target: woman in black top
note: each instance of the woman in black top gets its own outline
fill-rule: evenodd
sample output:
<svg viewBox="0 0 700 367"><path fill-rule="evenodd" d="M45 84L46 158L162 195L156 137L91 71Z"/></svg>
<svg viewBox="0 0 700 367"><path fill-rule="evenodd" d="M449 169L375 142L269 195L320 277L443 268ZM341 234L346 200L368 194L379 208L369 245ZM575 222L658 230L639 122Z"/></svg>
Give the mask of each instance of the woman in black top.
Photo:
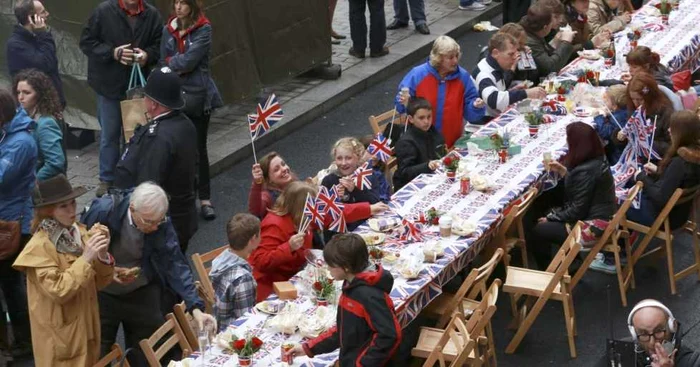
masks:
<svg viewBox="0 0 700 367"><path fill-rule="evenodd" d="M567 126L566 132L569 151L560 161L552 161L547 166L548 170L563 179L563 187L559 188L560 199L556 201L556 193L545 193L537 199L526 218L533 222L537 218L536 222L527 235L527 243L539 268L545 269L551 260L552 247L561 245L568 235L569 228L577 222L598 219L607 221L611 219L616 210L616 200L614 190L614 182L608 162L606 161L604 148L594 129L588 124L581 122L575 122Z"/></svg>
<svg viewBox="0 0 700 367"><path fill-rule="evenodd" d="M659 164L647 163L637 175L635 180L643 182L642 199L640 209L630 208L627 213L628 219L646 226L650 226L671 197L677 188L689 188L700 184L700 118L691 111L686 110L672 113L669 131L672 144ZM684 224L688 218L693 202L688 202L673 209L669 215L670 223L672 228L677 228Z"/></svg>

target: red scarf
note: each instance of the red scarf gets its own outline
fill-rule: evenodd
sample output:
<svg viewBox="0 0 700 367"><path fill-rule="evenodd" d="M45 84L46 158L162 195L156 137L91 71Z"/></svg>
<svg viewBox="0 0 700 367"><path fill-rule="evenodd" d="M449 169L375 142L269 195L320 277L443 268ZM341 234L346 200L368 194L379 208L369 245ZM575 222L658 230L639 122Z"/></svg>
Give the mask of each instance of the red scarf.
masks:
<svg viewBox="0 0 700 367"><path fill-rule="evenodd" d="M177 27L177 21L176 16L172 16L168 21L167 26L169 31L175 39L177 44L179 54L185 52L185 42L188 35L193 32L197 29L207 24L210 24L210 21L202 14L194 24L186 29L184 33L181 36L180 31Z"/></svg>
<svg viewBox="0 0 700 367"><path fill-rule="evenodd" d="M139 0L138 2L138 6L136 11L131 11L133 10L128 9L124 3L124 0L118 0L119 7L127 13L127 15L131 16L135 16L139 14L145 10L144 3L143 5L143 0Z"/></svg>

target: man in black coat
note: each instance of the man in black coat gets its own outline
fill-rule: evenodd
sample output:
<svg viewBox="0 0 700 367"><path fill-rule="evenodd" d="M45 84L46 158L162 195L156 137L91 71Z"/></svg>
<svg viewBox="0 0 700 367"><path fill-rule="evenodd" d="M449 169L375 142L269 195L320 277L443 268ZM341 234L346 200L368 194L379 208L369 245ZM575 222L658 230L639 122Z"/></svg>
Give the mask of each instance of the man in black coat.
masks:
<svg viewBox="0 0 700 367"><path fill-rule="evenodd" d="M115 170L115 187L122 189L132 188L143 182L151 181L162 187L170 197L170 215L183 253L185 253L190 239L197 230L197 223L195 195L195 179L198 158L195 125L179 110L185 106L181 91L181 78L167 67L153 71L144 89L146 107L149 123L144 126L138 126Z"/></svg>
<svg viewBox="0 0 700 367"><path fill-rule="evenodd" d="M22 0L16 4L14 12L18 22L14 27L12 33L8 39L6 46L7 65L9 73L12 79L21 71L25 69L36 69L44 73L51 79L60 99L61 105L65 108L66 102L59 73L55 42L47 24L49 13L40 1L28 0Z"/></svg>
<svg viewBox="0 0 700 367"><path fill-rule="evenodd" d="M98 104L98 117L101 127L99 162L99 170L100 186L97 191L97 196L103 195L114 182L116 165L119 159L122 136L122 122L120 102L125 99L133 63L137 62L146 74L148 68L158 63L163 23L160 15L156 8L142 0L105 0L95 8L81 34L80 48L88 58L88 83L97 94Z"/></svg>

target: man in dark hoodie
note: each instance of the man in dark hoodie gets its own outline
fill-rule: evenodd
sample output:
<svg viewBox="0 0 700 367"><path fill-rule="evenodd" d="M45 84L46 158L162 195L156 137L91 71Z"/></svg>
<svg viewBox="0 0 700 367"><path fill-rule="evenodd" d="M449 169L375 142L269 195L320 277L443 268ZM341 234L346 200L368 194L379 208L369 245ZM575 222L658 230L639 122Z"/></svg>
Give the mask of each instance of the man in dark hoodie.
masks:
<svg viewBox="0 0 700 367"><path fill-rule="evenodd" d="M324 258L334 280L343 280L342 294L338 304L337 323L334 327L312 340L296 346L288 353L305 354L310 357L319 354L329 353L340 347L340 366L387 366L398 349L402 335L402 330L395 313L394 306L389 295L393 285L393 277L379 265L370 263L366 244L358 234L337 234L326 245L323 250Z"/></svg>
<svg viewBox="0 0 700 367"><path fill-rule="evenodd" d="M398 167L394 175L394 192L398 190L419 175L425 173L431 173L438 168L440 155L445 148L443 138L432 124L432 107L426 99L418 97L410 100L407 111L409 124L406 131L396 144L395 151Z"/></svg>
<svg viewBox="0 0 700 367"><path fill-rule="evenodd" d="M79 46L88 59L88 83L97 94L97 103L98 117L101 128L99 159L99 171L100 185L96 193L98 197L104 194L112 186L115 179L115 169L120 156L120 142L122 138L122 120L120 102L125 99L133 63L138 63L147 76L147 69L157 64L159 58L160 44L163 23L160 14L156 8L142 0L107 0L100 3L94 10L82 31Z"/></svg>

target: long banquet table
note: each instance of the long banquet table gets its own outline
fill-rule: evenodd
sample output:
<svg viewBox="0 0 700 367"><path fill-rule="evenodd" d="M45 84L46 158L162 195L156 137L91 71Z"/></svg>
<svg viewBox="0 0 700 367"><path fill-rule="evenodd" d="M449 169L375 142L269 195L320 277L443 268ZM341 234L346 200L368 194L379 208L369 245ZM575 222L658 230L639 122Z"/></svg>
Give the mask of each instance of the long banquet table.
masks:
<svg viewBox="0 0 700 367"><path fill-rule="evenodd" d="M530 137L523 115L512 107L476 132L475 136L488 136L496 132L508 131L511 136L511 144L521 145L521 152L510 157L506 163L499 163L496 154L486 151L472 150L465 157L471 173L488 177L492 186L488 192L471 191L467 196L459 193L459 182L448 182L443 174L421 175L393 195L389 212L380 217L413 218L431 207L460 217L476 225L476 230L471 237L452 236L448 239L439 239L437 226L424 227L425 238L420 242L399 241L397 234L389 235L381 248L386 252L411 253L428 241L440 240L446 254L434 263L424 264L417 279L407 280L394 272L395 282L390 295L402 326L408 325L427 305L441 293L442 286L450 280L476 256L492 234L502 217L501 212L530 187L543 180L544 167L542 161L543 152L552 152L554 159L566 151L565 128L572 121L592 121L592 117L580 118L571 114L554 117L553 123L545 125L534 139ZM632 27L645 30L639 44L647 46L661 55L662 62L675 71L686 69L696 70L700 65L700 11L700 0L682 0L679 11L674 11L667 25L661 24L660 18L654 15L654 0L635 13L629 27L615 36L617 54L615 66L605 69L602 60L576 59L561 71L559 78L571 78L574 72L583 68L601 70L601 79L618 79L627 69L624 58L630 48L626 34ZM280 344L287 342L297 342L303 340L299 332L289 335L273 332L267 325L271 316L254 310L228 327L240 336L251 331L266 343L255 356L255 365L264 366L278 365L280 361ZM237 357L213 344L206 353L205 366L237 366ZM308 316L316 310L309 293L302 284L302 272L292 280L300 290L300 297L293 301ZM311 358L296 357L295 366L332 366L338 358L336 352ZM357 234L371 232L366 223L356 229ZM196 366L202 365L202 357L195 352Z"/></svg>

